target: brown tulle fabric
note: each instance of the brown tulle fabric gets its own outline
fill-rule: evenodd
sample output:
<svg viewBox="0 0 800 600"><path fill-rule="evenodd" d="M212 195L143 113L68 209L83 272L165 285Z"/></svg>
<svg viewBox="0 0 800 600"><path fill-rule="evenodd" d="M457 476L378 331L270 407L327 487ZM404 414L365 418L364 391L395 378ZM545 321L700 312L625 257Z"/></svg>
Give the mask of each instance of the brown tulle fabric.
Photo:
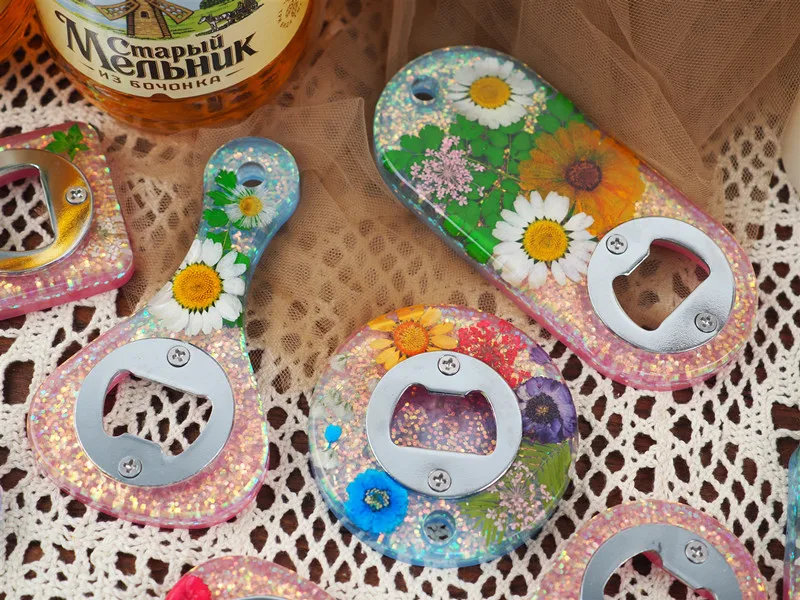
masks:
<svg viewBox="0 0 800 600"><path fill-rule="evenodd" d="M748 168L763 175L777 159L777 144L753 155L753 165L719 164L728 141L753 126L764 136L778 136L800 82L800 3L697 0L565 0L557 2L514 0L331 0L325 7L323 30L276 104L260 109L247 121L234 127L190 132L167 138L104 125L114 180L135 250L136 274L123 293L130 306L141 306L174 272L192 241L201 212L203 167L210 155L221 143L242 135L263 135L284 144L295 156L302 173L301 207L264 253L248 298L247 335L263 390L271 383L279 395L308 390L334 348L364 322L386 310L413 303L450 302L512 313L513 307L392 198L380 179L371 155L370 127L375 103L387 78L420 53L446 45L475 44L497 48L524 60L605 129L643 157L702 206L725 221L741 241L756 237L765 181L753 181L747 192L725 187L726 170ZM654 327L704 276L693 266L657 257L617 290L625 306L644 325Z"/></svg>

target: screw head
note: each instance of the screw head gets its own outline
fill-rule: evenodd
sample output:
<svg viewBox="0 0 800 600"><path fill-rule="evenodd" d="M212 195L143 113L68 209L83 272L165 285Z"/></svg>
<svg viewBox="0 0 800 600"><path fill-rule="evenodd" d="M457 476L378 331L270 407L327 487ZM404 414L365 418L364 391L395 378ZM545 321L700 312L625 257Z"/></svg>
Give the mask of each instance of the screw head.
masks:
<svg viewBox="0 0 800 600"><path fill-rule="evenodd" d="M127 456L120 460L118 467L118 471L121 476L130 479L137 477L142 472L142 462L139 458L132 456Z"/></svg>
<svg viewBox="0 0 800 600"><path fill-rule="evenodd" d="M437 492L444 492L450 488L452 482L450 474L445 470L437 468L431 471L428 476L428 484L431 489Z"/></svg>
<svg viewBox="0 0 800 600"><path fill-rule="evenodd" d="M708 559L708 547L703 541L697 540L690 540L685 547L685 555L689 561L695 564L702 564Z"/></svg>
<svg viewBox="0 0 800 600"><path fill-rule="evenodd" d="M450 376L455 375L460 369L460 363L457 358L457 357L451 354L446 354L438 359L438 368L442 374Z"/></svg>
<svg viewBox="0 0 800 600"><path fill-rule="evenodd" d="M167 358L170 365L177 367L181 367L185 365L189 362L190 356L189 350L183 346L173 346L168 352Z"/></svg>
<svg viewBox="0 0 800 600"><path fill-rule="evenodd" d="M89 196L89 191L85 187L79 186L74 186L69 188L66 192L65 197L66 201L72 204L80 204L87 200Z"/></svg>
<svg viewBox="0 0 800 600"><path fill-rule="evenodd" d="M718 321L716 317L710 313L706 312L699 312L695 318L695 325L701 332L710 333L715 332L718 326Z"/></svg>
<svg viewBox="0 0 800 600"><path fill-rule="evenodd" d="M622 254L626 251L628 247L628 243L626 239L622 236L618 234L613 234L608 236L606 240L606 246L609 251L613 254L618 255Z"/></svg>

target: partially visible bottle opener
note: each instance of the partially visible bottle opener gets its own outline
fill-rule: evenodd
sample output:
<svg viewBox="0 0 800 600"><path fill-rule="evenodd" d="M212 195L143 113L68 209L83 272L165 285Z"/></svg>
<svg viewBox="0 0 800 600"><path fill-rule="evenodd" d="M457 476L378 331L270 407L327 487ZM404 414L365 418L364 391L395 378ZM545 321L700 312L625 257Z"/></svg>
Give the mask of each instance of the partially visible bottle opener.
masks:
<svg viewBox="0 0 800 600"><path fill-rule="evenodd" d="M166 600L333 600L329 595L313 583L302 578L294 572L273 563L251 557L239 556L227 556L214 559L196 567L182 577L167 595Z"/></svg>
<svg viewBox="0 0 800 600"><path fill-rule="evenodd" d="M544 575L539 589L529 600L542 600L554 598L561 600L603 600L605 584L616 570L628 560L639 554L644 554L699 595L710 600L767 600L765 583L755 563L742 543L716 520L688 506L664 501L643 501L620 505L596 516L572 536L549 572Z"/></svg>
<svg viewBox="0 0 800 600"><path fill-rule="evenodd" d="M337 350L310 399L310 448L315 477L330 508L354 534L376 550L405 562L443 568L481 563L506 554L533 536L544 524L569 484L568 472L577 442L577 417L571 394L549 356L527 335L496 316L454 306L412 306L378 317L359 330Z"/></svg>
<svg viewBox="0 0 800 600"><path fill-rule="evenodd" d="M755 276L746 254L724 227L712 220L645 163L585 119L569 100L551 88L524 64L504 54L479 47L456 47L434 51L410 62L387 85L376 107L374 127L375 150L381 174L397 197L451 247L592 366L613 379L642 389L666 390L687 387L705 379L735 359L744 346L754 324L756 301ZM645 329L629 318L611 287L616 277L632 273L648 256L651 244L670 246L697 257L710 274L653 332Z"/></svg>
<svg viewBox="0 0 800 600"><path fill-rule="evenodd" d="M787 522L786 527L786 540L784 562L784 600L800 600L800 543L799 539L800 531L800 450L795 450L790 459L788 474L788 509L786 515Z"/></svg>
<svg viewBox="0 0 800 600"><path fill-rule="evenodd" d="M39 176L55 239L42 247L28 250L22 249L0 251L0 320L28 312L83 298L121 286L133 274L133 258L124 224L97 133L91 126L83 123L68 124L0 140L0 185L28 175Z"/></svg>
<svg viewBox="0 0 800 600"><path fill-rule="evenodd" d="M205 208L196 239L175 275L142 310L98 338L52 373L35 395L30 408L28 431L32 446L47 475L70 494L104 512L129 520L162 527L205 527L232 517L252 500L266 472L268 446L264 414L247 352L243 327L244 299L254 268L269 241L295 210L299 195L299 175L294 159L283 147L263 138L242 138L224 145L213 154L205 170ZM111 438L103 429L103 409L106 395L120 380L131 373L188 393L208 397L213 407L209 422L194 442L178 456L165 456L157 444L130 434Z"/></svg>

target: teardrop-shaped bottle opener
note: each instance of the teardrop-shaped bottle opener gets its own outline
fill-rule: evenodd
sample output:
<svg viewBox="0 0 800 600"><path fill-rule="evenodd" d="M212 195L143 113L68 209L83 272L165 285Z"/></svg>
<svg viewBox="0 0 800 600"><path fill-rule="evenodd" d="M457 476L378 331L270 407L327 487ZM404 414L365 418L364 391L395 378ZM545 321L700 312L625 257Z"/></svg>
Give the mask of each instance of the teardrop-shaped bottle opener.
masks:
<svg viewBox="0 0 800 600"><path fill-rule="evenodd" d="M193 569L181 578L164 600L332 600L332 597L310 581L305 580L294 572L273 563L251 557L237 556L227 556L211 560Z"/></svg>
<svg viewBox="0 0 800 600"><path fill-rule="evenodd" d="M27 250L22 248L0 251L0 320L86 297L121 286L133 274L133 258L121 213L97 132L86 123L68 123L62 125L0 140L0 185L31 175L38 175L52 228L53 240L39 248ZM17 207L16 212L22 212L22 207Z"/></svg>
<svg viewBox="0 0 800 600"><path fill-rule="evenodd" d="M713 374L736 357L753 329L756 302L755 277L749 260L732 236L641 160L585 119L569 100L551 88L523 63L496 51L474 47L457 47L434 51L412 61L388 83L377 105L374 126L375 152L383 178L399 199L438 235L521 307L597 370L618 381L644 389L665 390L689 386ZM698 257L709 276L653 331L637 326L623 309L612 287L615 277L632 273L647 257L652 243L668 246Z"/></svg>
<svg viewBox="0 0 800 600"><path fill-rule="evenodd" d="M98 338L48 376L32 400L28 425L29 437L40 464L57 485L85 503L120 518L161 527L204 527L226 520L244 508L255 495L266 471L268 446L265 418L247 351L242 321L244 313L243 302L254 268L269 241L298 206L299 176L295 160L283 147L263 138L242 138L224 145L213 154L205 168L205 207L197 236L177 272L142 310ZM110 437L103 429L103 408L107 393L128 373L206 398L213 404L210 419L196 440L178 456L166 456L157 444L131 434Z"/></svg>
<svg viewBox="0 0 800 600"><path fill-rule="evenodd" d="M554 598L561 600L603 600L606 582L620 566L638 554L645 554L654 562L695 591L699 595L710 600L767 600L766 586L753 559L740 541L712 517L685 505L663 501L642 501L617 506L594 517L571 537L550 571L544 575L539 589L529 600L542 600Z"/></svg>
<svg viewBox="0 0 800 600"><path fill-rule="evenodd" d="M352 532L377 551L410 563L443 568L478 564L506 554L533 536L549 517L569 483L568 472L577 442L577 417L571 394L549 356L523 332L493 315L453 306L412 306L378 317L357 332L336 351L316 387L310 403L309 439L315 477L329 507Z"/></svg>
<svg viewBox="0 0 800 600"><path fill-rule="evenodd" d="M795 450L790 460L788 475L788 503L784 565L784 600L800 600L800 544L799 540L800 528L800 450Z"/></svg>

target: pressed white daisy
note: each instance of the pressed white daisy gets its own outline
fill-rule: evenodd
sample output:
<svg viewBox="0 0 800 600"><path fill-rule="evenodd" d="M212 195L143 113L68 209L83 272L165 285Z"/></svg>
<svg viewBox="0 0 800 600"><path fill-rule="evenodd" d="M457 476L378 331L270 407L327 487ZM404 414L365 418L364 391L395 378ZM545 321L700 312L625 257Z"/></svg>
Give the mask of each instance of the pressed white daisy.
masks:
<svg viewBox="0 0 800 600"><path fill-rule="evenodd" d="M536 89L533 82L510 61L501 62L496 58L486 58L471 66L466 66L455 74L455 82L447 96L453 103L453 108L467 118L493 129L514 123L525 115L528 107L533 103L532 95Z"/></svg>
<svg viewBox="0 0 800 600"><path fill-rule="evenodd" d="M189 335L194 335L202 331L205 335L223 327L223 320L234 321L239 317L243 308L240 298L245 292L245 282L241 276L246 269L246 265L235 263L237 251L229 251L224 257L222 244L208 239L203 241L195 240L177 273L154 297L149 304L150 311L162 321L169 330L176 331L184 330Z"/></svg>
<svg viewBox="0 0 800 600"><path fill-rule="evenodd" d="M232 223L239 229L249 229L266 226L275 217L275 209L272 203L268 201L258 189L239 185L232 192L233 203L229 204L224 207L227 214Z"/></svg>
<svg viewBox="0 0 800 600"><path fill-rule="evenodd" d="M544 285L549 271L560 285L565 285L568 279L578 282L586 272L589 259L597 243L587 229L593 224L593 218L585 213L575 213L567 220L570 204L569 199L551 191L543 201L538 191L533 191L528 199L521 195L516 198L513 210L503 210L492 234L501 242L494 248L493 265L501 274L502 278L515 286L522 286L526 281L528 287L534 289Z"/></svg>

